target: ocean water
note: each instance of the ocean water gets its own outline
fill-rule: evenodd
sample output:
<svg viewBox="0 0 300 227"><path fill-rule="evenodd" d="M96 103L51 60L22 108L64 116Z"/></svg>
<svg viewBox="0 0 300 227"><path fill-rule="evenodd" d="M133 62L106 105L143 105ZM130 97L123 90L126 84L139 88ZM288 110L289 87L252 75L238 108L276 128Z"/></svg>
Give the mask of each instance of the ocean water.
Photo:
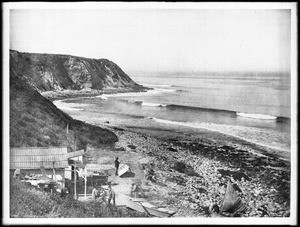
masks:
<svg viewBox="0 0 300 227"><path fill-rule="evenodd" d="M249 72L243 73L214 73L194 72L188 73L156 72L129 72L129 76L138 83L154 89L147 92L139 93L129 93L105 95L91 98L80 98L54 102L58 107L72 116L79 119L97 123L102 123L107 121L111 124L126 127L162 128L180 131L197 133L197 130L207 130L214 131L231 136L253 143L285 152L290 152L290 116L291 112L290 99L290 76L286 73L253 73Z"/></svg>

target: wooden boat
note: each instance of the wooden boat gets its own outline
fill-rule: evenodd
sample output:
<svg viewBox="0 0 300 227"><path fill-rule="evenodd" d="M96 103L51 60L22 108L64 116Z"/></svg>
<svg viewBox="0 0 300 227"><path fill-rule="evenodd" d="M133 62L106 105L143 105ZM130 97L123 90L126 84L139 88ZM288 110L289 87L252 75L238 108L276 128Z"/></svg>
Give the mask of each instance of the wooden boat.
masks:
<svg viewBox="0 0 300 227"><path fill-rule="evenodd" d="M176 212L177 211L172 211L165 208L160 208L148 202L141 202L141 204L148 214L152 215L153 216L164 218L165 217L169 217L173 216Z"/></svg>
<svg viewBox="0 0 300 227"><path fill-rule="evenodd" d="M146 212L148 214L152 216L161 217L169 217L173 216L176 212L177 211L171 211L165 208L161 208L154 205L148 202L146 199L142 198L133 198L129 196L125 195L123 195L124 201L123 201L127 207L128 207L134 210L144 213Z"/></svg>
<svg viewBox="0 0 300 227"><path fill-rule="evenodd" d="M129 166L125 164L121 164L119 167L118 171L118 175L121 176L125 174L127 172L131 172L131 170Z"/></svg>
<svg viewBox="0 0 300 227"><path fill-rule="evenodd" d="M143 208L143 207L140 202L146 202L147 200L143 198L133 198L129 196L125 195L122 195L122 202L128 207L132 209L143 213L147 211Z"/></svg>

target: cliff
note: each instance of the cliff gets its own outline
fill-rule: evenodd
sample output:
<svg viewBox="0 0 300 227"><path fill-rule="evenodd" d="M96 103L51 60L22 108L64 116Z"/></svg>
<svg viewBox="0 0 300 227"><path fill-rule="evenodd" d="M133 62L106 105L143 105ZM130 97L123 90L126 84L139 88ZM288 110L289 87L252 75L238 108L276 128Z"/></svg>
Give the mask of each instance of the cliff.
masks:
<svg viewBox="0 0 300 227"><path fill-rule="evenodd" d="M29 74L25 77L14 69L15 62L10 65L10 110L9 115L10 119L10 147L37 147L60 146L67 146L73 149L76 145L76 149L83 149L88 146L93 147L98 147L114 145L118 140L117 136L112 132L106 129L87 124L81 121L75 120L60 110L49 100L41 95L37 90L33 89L29 82L32 82L28 78ZM29 70L35 71L36 69L25 68ZM35 73L32 79L36 79L36 75ZM36 85L42 87L42 83ZM26 63L21 66L27 67Z"/></svg>
<svg viewBox="0 0 300 227"><path fill-rule="evenodd" d="M145 88L135 82L116 64L106 59L92 59L68 55L50 54L22 53L14 50L10 50L10 64L17 74L18 73L25 77L29 84L41 93L48 91L53 91L74 90L78 91L83 90L97 90L114 89L122 91L143 91Z"/></svg>

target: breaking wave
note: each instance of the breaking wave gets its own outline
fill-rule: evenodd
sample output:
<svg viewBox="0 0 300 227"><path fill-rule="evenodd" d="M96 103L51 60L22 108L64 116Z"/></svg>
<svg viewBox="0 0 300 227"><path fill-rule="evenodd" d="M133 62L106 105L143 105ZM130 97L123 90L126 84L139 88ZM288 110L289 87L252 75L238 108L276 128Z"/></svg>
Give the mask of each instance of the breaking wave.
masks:
<svg viewBox="0 0 300 227"><path fill-rule="evenodd" d="M270 115L258 114L253 114L247 113L237 112L237 116L251 118L259 119L268 120L276 120L277 118L278 117Z"/></svg>
<svg viewBox="0 0 300 227"><path fill-rule="evenodd" d="M133 100L128 100L124 99L126 100L121 100L132 104L144 106L155 107L164 107L168 106L166 104L156 103L145 102L141 101Z"/></svg>
<svg viewBox="0 0 300 227"><path fill-rule="evenodd" d="M164 104L156 103L142 102L141 106L142 104L142 106L157 107L165 107L168 105Z"/></svg>
<svg viewBox="0 0 300 227"><path fill-rule="evenodd" d="M89 105L87 104L73 103L69 103L65 102L62 100L57 100L52 103L58 108L62 110L75 111L80 111L84 109L81 107L86 107Z"/></svg>
<svg viewBox="0 0 300 227"><path fill-rule="evenodd" d="M134 100L122 100L133 104L145 106L160 107L165 107L169 109L170 110L175 110L173 111L180 110L199 111L203 112L203 111L207 112L216 113L228 116L235 118L236 117L243 117L250 118L258 120L274 120L277 122L289 122L290 118L280 116L276 116L261 114L257 114L243 113L235 111L227 110L223 109L219 109L200 107L189 106L170 104L156 103L152 103Z"/></svg>
<svg viewBox="0 0 300 227"><path fill-rule="evenodd" d="M103 94L95 97L98 98L105 99L105 100L111 97L126 97L131 96L129 97L146 96L150 96L163 93L176 92L176 90L171 89L155 88L156 89L145 91L147 92L129 92L121 93L107 94Z"/></svg>

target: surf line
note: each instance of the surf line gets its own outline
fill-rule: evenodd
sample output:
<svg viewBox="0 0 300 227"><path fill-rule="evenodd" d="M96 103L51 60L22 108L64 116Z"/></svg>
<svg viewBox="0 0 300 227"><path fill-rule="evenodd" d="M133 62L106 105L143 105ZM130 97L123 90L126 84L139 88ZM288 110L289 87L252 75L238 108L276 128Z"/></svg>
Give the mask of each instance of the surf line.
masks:
<svg viewBox="0 0 300 227"><path fill-rule="evenodd" d="M276 146L272 146L262 143L260 143L254 140L249 139L236 135L232 133L225 132L221 130L210 128L209 126L205 126L197 124L193 124L192 122L182 122L166 120L161 119L153 117L148 117L148 119L151 119L159 123L167 124L178 125L186 127L190 127L199 129L203 129L220 133L226 135L234 137L254 144L279 151L287 152L291 151L289 149L281 147Z"/></svg>

